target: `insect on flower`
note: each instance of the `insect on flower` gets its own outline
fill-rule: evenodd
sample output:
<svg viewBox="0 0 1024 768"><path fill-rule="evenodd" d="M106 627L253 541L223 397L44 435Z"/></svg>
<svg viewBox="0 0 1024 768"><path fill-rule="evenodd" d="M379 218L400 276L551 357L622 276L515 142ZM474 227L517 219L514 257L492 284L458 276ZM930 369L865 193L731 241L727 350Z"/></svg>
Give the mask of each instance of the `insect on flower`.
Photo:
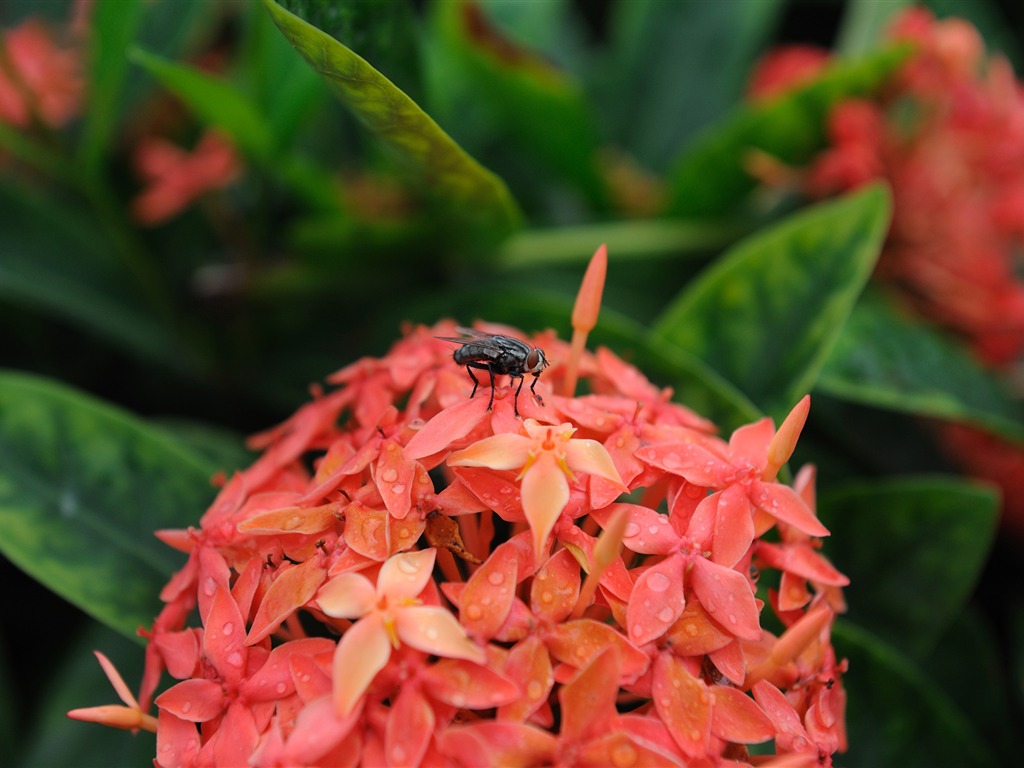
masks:
<svg viewBox="0 0 1024 768"><path fill-rule="evenodd" d="M519 417L518 398L523 386L525 373L532 373L534 377L530 390L538 402L543 406L543 398L534 390L541 370L549 364L542 350L512 337L487 333L468 328L457 327L460 337L436 337L442 340L461 344L453 353L453 360L460 365L465 365L474 385L471 398L475 395L479 382L472 369L487 370L490 376L491 392L488 410L492 410L494 397L495 375L508 375L511 379L519 378L519 384L515 394L514 407L515 416Z"/></svg>

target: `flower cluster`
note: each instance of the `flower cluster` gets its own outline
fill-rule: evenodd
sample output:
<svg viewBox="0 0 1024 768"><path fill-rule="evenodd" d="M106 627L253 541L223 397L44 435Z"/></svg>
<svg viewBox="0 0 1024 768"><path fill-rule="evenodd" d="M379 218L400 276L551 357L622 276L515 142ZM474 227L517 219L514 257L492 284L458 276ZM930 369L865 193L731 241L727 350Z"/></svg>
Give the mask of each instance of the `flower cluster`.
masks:
<svg viewBox="0 0 1024 768"><path fill-rule="evenodd" d="M937 20L923 8L911 8L896 19L890 36L914 44L914 52L880 97L844 101L833 110L827 127L831 146L798 175L801 186L814 196L833 194L876 179L888 180L894 195L894 219L879 266L879 276L896 285L923 314L964 337L982 358L997 365L1013 361L1024 349L1024 283L1018 278L1024 235L1024 90L1004 57L986 55L982 38L969 23L955 18ZM809 68L825 64L802 52L789 56L773 55L753 82L777 92L783 80L806 77Z"/></svg>
<svg viewBox="0 0 1024 768"><path fill-rule="evenodd" d="M16 26L0 31L0 122L22 129L32 127L34 123L52 128L62 126L79 113L84 90L81 55L77 47L63 45L51 29L38 20L31 18Z"/></svg>
<svg viewBox="0 0 1024 768"><path fill-rule="evenodd" d="M792 487L777 480L809 412L806 397L777 431L769 418L738 429L727 442L715 435L713 424L680 405L608 349L581 353L548 331L531 339L551 361L532 396L526 388L515 411L516 386L499 376L492 409L452 358L453 323L411 328L383 359L362 359L330 376L331 385L281 425L254 439L264 453L251 467L228 480L196 529L160 532L161 540L188 553L188 561L161 593L166 605L150 630L146 669L138 701L102 659L125 705L76 710L71 717L157 732L157 766L518 765L830 765L832 753L845 748L843 664L834 654L829 635L847 580L817 550L826 531L814 513L813 469L799 471ZM163 670L179 682L155 697L157 718L146 714ZM574 397L561 391L577 375L589 393ZM488 325L481 330L516 337L512 329Z"/></svg>

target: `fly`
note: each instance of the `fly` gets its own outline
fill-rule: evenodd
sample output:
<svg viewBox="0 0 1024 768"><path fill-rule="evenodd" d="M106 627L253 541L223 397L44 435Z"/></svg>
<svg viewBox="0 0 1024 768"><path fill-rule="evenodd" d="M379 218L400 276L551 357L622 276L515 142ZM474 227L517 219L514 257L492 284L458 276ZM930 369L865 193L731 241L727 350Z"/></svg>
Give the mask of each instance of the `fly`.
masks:
<svg viewBox="0 0 1024 768"><path fill-rule="evenodd" d="M436 337L442 340L461 344L453 353L453 359L457 364L465 366L474 384L471 399L475 394L480 382L473 373L473 369L489 371L491 392L488 410L493 408L495 375L507 375L513 379L518 378L519 382L514 401L514 413L519 418L518 397L523 386L525 374L532 373L534 377L530 390L539 404L543 405L543 399L534 389L541 371L549 364L541 349L532 347L520 340L506 336L486 333L473 329L458 327L459 337Z"/></svg>

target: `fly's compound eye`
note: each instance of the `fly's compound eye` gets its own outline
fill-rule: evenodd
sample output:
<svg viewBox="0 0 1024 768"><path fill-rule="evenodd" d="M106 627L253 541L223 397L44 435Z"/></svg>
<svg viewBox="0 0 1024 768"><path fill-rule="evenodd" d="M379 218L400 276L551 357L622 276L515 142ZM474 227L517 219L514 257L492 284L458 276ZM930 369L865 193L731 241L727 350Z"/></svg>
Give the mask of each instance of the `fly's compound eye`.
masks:
<svg viewBox="0 0 1024 768"><path fill-rule="evenodd" d="M530 372L540 372L547 363L543 353L539 348L534 348L528 355L526 359L526 370Z"/></svg>

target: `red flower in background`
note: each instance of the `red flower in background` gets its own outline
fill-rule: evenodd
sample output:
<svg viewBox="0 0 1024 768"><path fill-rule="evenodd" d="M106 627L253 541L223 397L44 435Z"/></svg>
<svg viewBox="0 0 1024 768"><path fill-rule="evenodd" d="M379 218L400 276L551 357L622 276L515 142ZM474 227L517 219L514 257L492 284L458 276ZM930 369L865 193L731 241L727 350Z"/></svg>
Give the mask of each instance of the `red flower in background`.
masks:
<svg viewBox="0 0 1024 768"><path fill-rule="evenodd" d="M147 181L148 187L134 199L131 206L133 216L142 224L153 225L162 223L174 217L208 192L229 186L241 173L241 164L231 142L215 132L209 131L204 134L190 153L162 138L152 137L141 140L135 149L135 165L139 176Z"/></svg>
<svg viewBox="0 0 1024 768"><path fill-rule="evenodd" d="M1024 245L1024 91L1004 57L986 55L981 37L971 25L960 19L937 20L926 10L914 7L900 16L891 29L892 39L912 41L917 49L879 98L849 101L837 105L827 122L830 144L799 177L803 188L815 197L839 193L876 179L888 180L894 195L894 219L876 274L899 288L921 313L965 338L982 358L993 364L1006 364L1018 358L1024 348L1024 285L1019 276ZM784 52L770 55L752 79L755 94L767 86L777 90L785 84L779 77L769 78Z"/></svg>
<svg viewBox="0 0 1024 768"><path fill-rule="evenodd" d="M2 31L2 44L0 48L0 121L24 129L30 127L34 119L50 127L62 126L78 114L81 108L84 86L80 53L77 48L61 46L52 31L39 20L29 19L19 25Z"/></svg>

